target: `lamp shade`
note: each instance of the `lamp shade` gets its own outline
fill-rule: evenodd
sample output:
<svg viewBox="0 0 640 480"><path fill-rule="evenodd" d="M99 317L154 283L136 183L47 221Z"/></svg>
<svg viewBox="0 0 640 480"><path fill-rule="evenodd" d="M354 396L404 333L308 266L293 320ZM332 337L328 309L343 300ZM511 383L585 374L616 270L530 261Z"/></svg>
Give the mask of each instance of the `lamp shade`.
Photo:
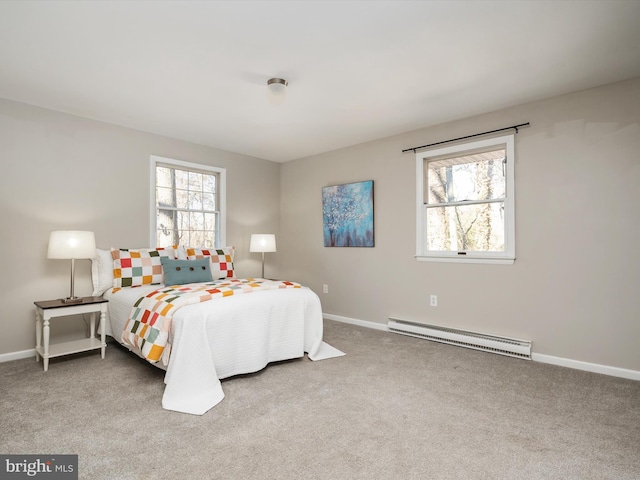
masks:
<svg viewBox="0 0 640 480"><path fill-rule="evenodd" d="M48 250L48 258L53 259L80 259L93 258L96 253L96 249L94 232L86 231L53 231L50 235Z"/></svg>
<svg viewBox="0 0 640 480"><path fill-rule="evenodd" d="M250 244L250 252L276 252L276 242L274 234L252 234Z"/></svg>

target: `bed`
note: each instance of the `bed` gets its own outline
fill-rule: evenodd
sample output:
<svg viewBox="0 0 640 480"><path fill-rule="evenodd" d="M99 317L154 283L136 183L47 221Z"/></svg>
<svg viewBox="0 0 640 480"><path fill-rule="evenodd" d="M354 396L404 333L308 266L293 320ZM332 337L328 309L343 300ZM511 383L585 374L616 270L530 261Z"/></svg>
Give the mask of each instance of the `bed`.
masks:
<svg viewBox="0 0 640 480"><path fill-rule="evenodd" d="M344 355L323 341L323 325L321 305L318 296L309 288L278 288L274 287L242 295L225 296L182 306L172 316L168 345L161 359L152 363L165 370L165 389L162 400L162 408L201 416L225 398L220 380L236 375L256 372L273 362L303 357L305 352L312 361ZM115 278L103 293L109 301L106 332L121 344L125 344L122 334L132 315L132 307L143 297L155 294L164 284L149 284L121 286ZM98 250L92 269L94 284L94 294L107 285L111 262L105 251ZM227 273L228 277L207 282L208 288L221 284L229 285L229 280L236 278ZM187 288L198 284L183 284ZM116 275L118 265L114 263Z"/></svg>

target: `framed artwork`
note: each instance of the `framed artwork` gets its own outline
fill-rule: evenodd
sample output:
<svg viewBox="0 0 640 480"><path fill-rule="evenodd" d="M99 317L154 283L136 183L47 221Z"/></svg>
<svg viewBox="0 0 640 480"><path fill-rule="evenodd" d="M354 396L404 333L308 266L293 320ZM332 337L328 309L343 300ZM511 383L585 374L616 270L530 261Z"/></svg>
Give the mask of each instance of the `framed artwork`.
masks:
<svg viewBox="0 0 640 480"><path fill-rule="evenodd" d="M324 247L374 247L374 239L373 180L361 182L323 187L322 192L323 220Z"/></svg>

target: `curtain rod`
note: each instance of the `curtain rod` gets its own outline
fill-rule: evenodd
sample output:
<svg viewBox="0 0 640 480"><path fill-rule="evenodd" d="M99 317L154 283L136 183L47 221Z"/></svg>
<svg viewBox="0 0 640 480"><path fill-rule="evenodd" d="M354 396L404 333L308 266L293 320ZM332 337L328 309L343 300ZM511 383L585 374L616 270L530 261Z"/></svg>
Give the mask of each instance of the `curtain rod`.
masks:
<svg viewBox="0 0 640 480"><path fill-rule="evenodd" d="M494 130L470 135L448 140L433 143L421 146L413 147L406 149L402 150L402 153L405 153L409 151L416 153L416 150L428 147L457 141L479 136L490 134L507 130L515 129L517 134L519 128L528 126L531 124L528 122L516 125L499 129Z"/></svg>

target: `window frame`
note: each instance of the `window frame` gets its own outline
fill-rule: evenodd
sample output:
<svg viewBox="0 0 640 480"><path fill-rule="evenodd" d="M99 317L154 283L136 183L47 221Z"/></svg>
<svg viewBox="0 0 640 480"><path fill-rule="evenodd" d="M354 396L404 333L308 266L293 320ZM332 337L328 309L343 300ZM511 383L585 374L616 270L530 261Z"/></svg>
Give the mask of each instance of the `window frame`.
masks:
<svg viewBox="0 0 640 480"><path fill-rule="evenodd" d="M420 261L467 263L505 264L513 264L515 260L515 141L515 134L501 136L469 142L416 153L416 178L417 182L416 193L416 259ZM438 159L445 157L461 156L467 153L471 154L477 151L486 150L493 147L498 148L504 147L506 152L505 173L506 187L504 203L504 234L505 248L504 252L468 252L462 255L455 251L428 251L427 246L427 232L426 209L424 201L425 166L429 158ZM488 202L475 202L479 203L490 203Z"/></svg>
<svg viewBox="0 0 640 480"><path fill-rule="evenodd" d="M188 162L180 160L152 155L150 157L150 248L162 247L166 245L156 245L157 241L157 211L156 200L156 167L162 166L200 173L213 174L218 176L216 187L218 220L217 222L218 230L216 237L216 244L213 248L221 248L226 245L226 169L197 163ZM196 247L196 245L184 245L191 247Z"/></svg>

